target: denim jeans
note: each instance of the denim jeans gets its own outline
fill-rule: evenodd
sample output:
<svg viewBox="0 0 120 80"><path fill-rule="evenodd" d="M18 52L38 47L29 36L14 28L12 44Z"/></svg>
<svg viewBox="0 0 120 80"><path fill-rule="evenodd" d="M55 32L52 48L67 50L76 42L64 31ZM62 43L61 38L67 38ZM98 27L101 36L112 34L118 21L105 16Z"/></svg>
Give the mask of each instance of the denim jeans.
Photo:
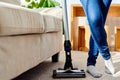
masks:
<svg viewBox="0 0 120 80"><path fill-rule="evenodd" d="M84 11L87 17L88 22L90 27L91 34L89 42L89 49L87 62L87 66L90 65L94 65L95 67L97 56L98 58L98 54L100 51L100 53L105 60L111 59L110 58L111 56L109 50L107 41L107 37L106 32L104 28L105 23L109 8L112 1L113 0L80 0L82 4Z"/></svg>

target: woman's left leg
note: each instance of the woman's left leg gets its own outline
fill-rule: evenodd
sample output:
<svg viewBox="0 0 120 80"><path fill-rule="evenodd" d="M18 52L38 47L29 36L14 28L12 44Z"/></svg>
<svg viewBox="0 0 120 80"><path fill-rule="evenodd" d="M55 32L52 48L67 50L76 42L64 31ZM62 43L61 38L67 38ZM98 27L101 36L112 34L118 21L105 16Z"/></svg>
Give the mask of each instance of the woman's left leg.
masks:
<svg viewBox="0 0 120 80"><path fill-rule="evenodd" d="M103 75L98 71L97 70L95 67L96 59L98 55L98 53L95 53L98 51L94 48L98 48L98 44L97 46L96 43L96 41L94 40L99 39L98 36L100 34L101 34L101 31L98 30L103 30L104 33L104 29L103 26L104 28L102 21L103 23L103 18L101 9L100 5L101 5L99 0L81 0L81 2L82 4L87 17L89 24L92 35L90 39L90 50L91 52L87 55L89 55L88 58L87 68L87 72L89 72L92 76L96 77L100 77ZM99 37L102 38L101 36ZM95 43L95 44L91 44L94 43Z"/></svg>

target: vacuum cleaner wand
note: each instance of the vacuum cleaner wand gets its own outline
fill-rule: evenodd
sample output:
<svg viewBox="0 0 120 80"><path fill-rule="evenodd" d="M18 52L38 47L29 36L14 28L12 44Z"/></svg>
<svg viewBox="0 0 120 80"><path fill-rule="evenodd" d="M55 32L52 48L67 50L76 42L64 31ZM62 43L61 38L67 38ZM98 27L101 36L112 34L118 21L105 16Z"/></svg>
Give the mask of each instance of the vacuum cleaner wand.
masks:
<svg viewBox="0 0 120 80"><path fill-rule="evenodd" d="M85 78L86 76L84 70L78 70L77 68L73 68L71 54L71 43L69 39L69 31L68 24L67 9L67 5L66 0L62 0L64 1L63 4L63 17L64 21L63 19L64 23L64 36L65 34L64 48L66 55L66 61L63 69L61 68L60 68L57 70L53 70L53 78Z"/></svg>

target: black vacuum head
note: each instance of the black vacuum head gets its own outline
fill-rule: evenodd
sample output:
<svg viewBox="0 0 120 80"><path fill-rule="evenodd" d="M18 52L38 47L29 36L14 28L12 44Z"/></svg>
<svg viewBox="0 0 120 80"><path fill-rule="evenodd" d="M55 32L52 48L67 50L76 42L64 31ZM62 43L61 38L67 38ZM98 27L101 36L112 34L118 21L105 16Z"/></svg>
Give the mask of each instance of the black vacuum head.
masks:
<svg viewBox="0 0 120 80"><path fill-rule="evenodd" d="M61 70L57 69L59 70L53 70L53 78L85 78L86 76L84 70Z"/></svg>

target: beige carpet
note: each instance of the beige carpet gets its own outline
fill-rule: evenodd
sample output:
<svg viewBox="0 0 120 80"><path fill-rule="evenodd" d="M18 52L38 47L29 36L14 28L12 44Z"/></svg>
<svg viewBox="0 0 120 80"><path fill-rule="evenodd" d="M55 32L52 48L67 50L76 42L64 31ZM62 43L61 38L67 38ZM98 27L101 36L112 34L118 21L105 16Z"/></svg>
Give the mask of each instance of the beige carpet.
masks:
<svg viewBox="0 0 120 80"><path fill-rule="evenodd" d="M99 57L98 57L96 66L100 72L101 71L103 74L104 75L100 78L94 78L89 74L86 72L86 76L86 78L76 78L60 79L53 79L52 76L52 71L55 69L59 68L63 68L65 59L65 56L64 51L61 51L59 62L55 63L53 63L52 64L51 59L49 59L40 64L34 68L28 71L16 78L13 80L120 80L120 52L111 52L114 64L116 70L116 74L114 76L106 74L104 71L104 63L102 58L99 54ZM86 71L86 66L87 53L85 52L76 51L72 51L72 58L73 66L78 68L80 69L84 69Z"/></svg>

